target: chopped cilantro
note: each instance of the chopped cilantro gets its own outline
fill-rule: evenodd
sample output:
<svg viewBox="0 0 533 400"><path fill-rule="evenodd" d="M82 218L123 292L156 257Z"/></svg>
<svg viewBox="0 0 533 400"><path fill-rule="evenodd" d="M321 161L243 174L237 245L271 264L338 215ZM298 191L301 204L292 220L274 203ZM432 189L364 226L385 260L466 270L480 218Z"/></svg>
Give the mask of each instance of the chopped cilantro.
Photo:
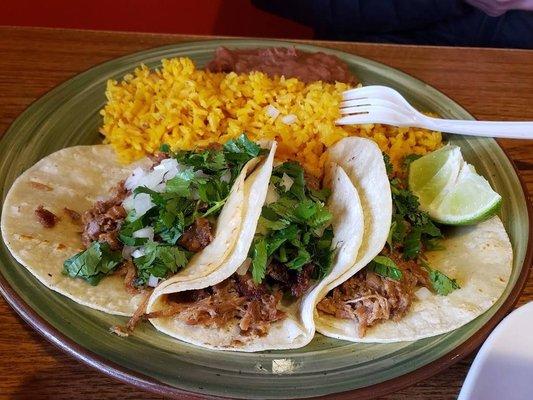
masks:
<svg viewBox="0 0 533 400"><path fill-rule="evenodd" d="M296 162L289 161L281 164L274 168L273 175L274 178L281 178L285 172L293 181L293 183L288 191L293 195L291 197L301 201L306 198L306 186L303 168Z"/></svg>
<svg viewBox="0 0 533 400"><path fill-rule="evenodd" d="M443 273L435 269L432 269L426 262L422 261L422 265L428 272L430 281L433 289L437 294L445 296L457 289L460 289L460 286L455 279L452 279Z"/></svg>
<svg viewBox="0 0 533 400"><path fill-rule="evenodd" d="M432 222L427 213L420 210L418 197L408 190L405 182L399 178L394 176L392 165L388 156L384 153L384 159L389 177L391 188L393 204L393 213L390 231L387 241L391 251L397 249L403 254L404 259L418 259L425 248L430 248L436 249L438 239L442 237L439 227ZM406 157L406 162L416 159L417 155L411 155Z"/></svg>
<svg viewBox="0 0 533 400"><path fill-rule="evenodd" d="M160 152L167 153L167 154L171 152L171 149L169 144L164 143L160 145L159 150Z"/></svg>
<svg viewBox="0 0 533 400"><path fill-rule="evenodd" d="M267 265L267 244L265 239L261 239L254 242L252 249L252 277L254 282L260 282L264 279L266 271Z"/></svg>
<svg viewBox="0 0 533 400"><path fill-rule="evenodd" d="M393 260L385 256L377 255L368 266L368 269L380 275L397 281L401 280L403 275L401 270L398 267Z"/></svg>
<svg viewBox="0 0 533 400"><path fill-rule="evenodd" d="M288 220L282 219L272 220L264 218L266 217L260 216L259 220L258 225L263 227L269 230L275 231L276 230L280 230L284 229L289 226L290 222Z"/></svg>
<svg viewBox="0 0 533 400"><path fill-rule="evenodd" d="M274 259L287 268L298 271L311 262L315 265L314 278L322 278L329 273L332 264L333 252L331 248L333 232L329 226L332 216L323 203L329 194L328 190L319 191L310 189L306 184L303 168L295 162L286 162L274 168L271 180L279 196L277 201L263 207L258 230L261 234L256 235L250 256L252 257L252 276L255 283L260 283L264 278L269 260ZM293 180L289 190L281 183L284 174L288 175Z"/></svg>
<svg viewBox="0 0 533 400"><path fill-rule="evenodd" d="M146 284L150 275L162 278L182 267L187 263L191 254L178 244L180 238L188 227L199 217L215 218L225 203L230 192L232 184L246 163L264 152L259 146L252 142L244 134L217 149L212 148L201 151L186 151L172 152L169 145L162 144L159 150L176 159L182 168L176 175L167 181L163 191L156 191L143 186L135 188L133 196L148 196L154 206L141 216L137 216L134 210L130 211L120 227L118 237L124 245L137 247L143 246L144 255L134 259L138 277L135 284L141 286ZM107 243L93 242L90 247L64 262L64 273L74 277L80 277L95 285L106 275L110 273L122 260L121 252L112 252ZM153 228L155 241L149 242L147 238L134 238L134 232L147 227Z"/></svg>
<svg viewBox="0 0 533 400"><path fill-rule="evenodd" d="M95 241L85 250L64 261L63 268L63 273L74 278L82 278L95 287L99 283L101 279L111 272L120 264L122 257L120 251L112 251L107 243L103 243Z"/></svg>
<svg viewBox="0 0 533 400"><path fill-rule="evenodd" d="M164 278L170 273L175 273L180 268L186 265L192 254L176 246L165 245L154 242L150 242L144 246L144 255L133 260L137 268L137 278L135 282L135 286L144 286L148 282L150 275L160 278Z"/></svg>
<svg viewBox="0 0 533 400"><path fill-rule="evenodd" d="M155 206L139 219L128 218L121 228L119 235L121 241L126 245L137 246L145 243L147 239L138 239L132 237L133 232L148 226L154 227L154 235L165 244L175 245L185 230L199 217L216 217L224 205L229 194L234 180L240 172L244 164L261 153L261 148L251 141L244 134L228 142L221 149L208 149L201 151L182 151L171 154L180 164L186 168L167 181L164 192L158 192L141 186L135 189L134 195L147 194ZM166 147L161 150L171 150ZM228 179L222 179L227 175Z"/></svg>
<svg viewBox="0 0 533 400"><path fill-rule="evenodd" d="M249 140L245 134L243 134L236 139L226 142L223 147L224 149L224 155L227 161L231 163L238 164L240 163L243 164L247 162L252 158L256 157L260 154L261 150L260 146Z"/></svg>

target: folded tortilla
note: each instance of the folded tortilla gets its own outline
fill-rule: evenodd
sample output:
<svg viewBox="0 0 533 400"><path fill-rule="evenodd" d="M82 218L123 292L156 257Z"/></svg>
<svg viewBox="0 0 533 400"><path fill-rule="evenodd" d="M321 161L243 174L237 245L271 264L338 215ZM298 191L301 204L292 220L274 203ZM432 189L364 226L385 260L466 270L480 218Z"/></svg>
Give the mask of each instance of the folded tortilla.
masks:
<svg viewBox="0 0 533 400"><path fill-rule="evenodd" d="M142 300L141 294L131 295L126 291L123 277L111 275L101 280L96 287L81 279L72 278L62 274L63 262L83 249L80 232L84 229L81 225L73 222L64 212L65 207L81 214L92 207L96 200L109 197L110 191L118 182L127 178L136 167L151 165L148 159L126 166L120 165L111 146L105 145L79 146L62 149L44 158L23 173L13 184L5 199L2 212L1 229L3 239L14 258L25 267L47 287L68 297L80 304L112 314L132 316ZM218 269L236 248L243 245L237 243L237 234L244 225L254 224L250 219L258 217L244 209L244 184L252 185L259 191L267 192L268 178L255 182L260 177L270 175L275 147L274 143L267 160L258 165L260 158L250 160L243 168L236 180L218 218L216 231L212 242L202 251L194 256L186 267L178 272L190 277L203 277ZM45 228L35 218L35 209L41 205L61 218L53 228ZM253 238L253 231L249 238L240 238L251 242ZM247 176L255 168L255 173Z"/></svg>
<svg viewBox="0 0 533 400"><path fill-rule="evenodd" d="M512 265L512 247L502 222L497 216L489 220L473 226L448 229L446 239L441 242L445 250L427 252L428 263L433 268L457 280L461 287L446 296L439 295L431 292L419 299L415 299L408 314L397 321L389 320L368 328L364 336L359 338L357 321L352 319L341 319L315 310L316 330L326 336L356 342L387 342L412 341L448 332L458 328L471 321L486 311L500 298L506 287L510 277ZM317 298L318 302L331 290L344 282L366 266L381 250L385 244L389 228L385 224L377 226L373 223L374 229L366 230L357 262L347 272L325 287ZM359 169L374 169L382 163L370 158L382 159L381 154L375 152L371 156L369 149L363 153L354 146L333 147L329 151L330 158L344 167L358 188L361 198L364 199L364 189L357 185ZM365 188L381 191L383 195L390 196L388 179L380 173L381 179L376 176L374 182ZM372 209L377 213L382 213L391 219L390 207L383 208L380 204Z"/></svg>
<svg viewBox="0 0 533 400"><path fill-rule="evenodd" d="M336 251L332 269L329 275L309 289L307 293L298 300L288 303L283 299L279 308L287 314L286 318L272 323L267 334L261 337L251 337L241 334L237 318L225 328L208 327L197 325L189 325L177 316L151 319L151 323L159 330L178 339L207 348L249 352L273 349L288 349L303 347L312 340L315 330L313 314L318 297L326 285L346 273L358 260L360 248L365 254L375 247L379 251L382 247L381 241L369 240L374 236L365 234L377 230L387 232L390 225L390 213L383 213L383 208L392 208L390 190L382 158L381 166L376 162L376 168L366 168L357 170L359 175L352 179L347 172L356 169L352 164L359 161L354 159L347 163L340 159L331 159L326 166L325 186L330 188L332 192L328 200L327 207L333 216L332 223L334 233L333 244ZM184 274L178 275L156 288L149 301L147 311L154 312L165 308L165 295L195 289L202 289L220 283L235 273L241 264L240 260L247 255L251 243L247 243L233 255L240 261L236 263L229 259L221 268L212 274L201 279L188 279ZM255 223L243 228L254 234L265 197L262 193L260 198L251 181L245 184L246 207L253 209L258 218L249 219ZM376 151L381 154L374 143L366 139L353 139L340 141L337 148L357 146L363 155L369 151ZM360 201L360 190L364 195Z"/></svg>

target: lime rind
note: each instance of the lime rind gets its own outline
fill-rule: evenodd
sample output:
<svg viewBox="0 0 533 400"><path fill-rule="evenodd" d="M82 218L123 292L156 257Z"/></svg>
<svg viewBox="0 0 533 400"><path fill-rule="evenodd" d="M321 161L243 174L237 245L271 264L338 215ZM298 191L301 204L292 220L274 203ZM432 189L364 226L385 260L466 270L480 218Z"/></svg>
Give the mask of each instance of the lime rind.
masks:
<svg viewBox="0 0 533 400"><path fill-rule="evenodd" d="M447 160L435 174L423 187L418 190L413 190L413 193L418 196L422 210L427 211L425 205L429 205L438 197L450 191L453 187L464 162L458 147L450 149Z"/></svg>
<svg viewBox="0 0 533 400"><path fill-rule="evenodd" d="M477 174L473 166L465 162L452 188L446 192L439 194L428 207L427 211L431 218L440 223L451 225L470 225L480 222L489 218L498 212L501 206L502 197L492 189L488 181L483 177Z"/></svg>
<svg viewBox="0 0 533 400"><path fill-rule="evenodd" d="M462 161L462 158L459 147L454 145L447 145L442 148L426 155L412 162L409 168L409 181L408 183L411 190L415 193L419 191L434 178L446 163L449 162L450 158L459 157Z"/></svg>
<svg viewBox="0 0 533 400"><path fill-rule="evenodd" d="M409 188L419 199L421 210L426 211L431 218L437 222L449 225L471 225L488 219L497 213L500 209L502 201L501 196L492 189L489 182L483 177L476 173L475 168L464 161L459 147L448 145L437 151L420 158L412 163L409 172Z"/></svg>

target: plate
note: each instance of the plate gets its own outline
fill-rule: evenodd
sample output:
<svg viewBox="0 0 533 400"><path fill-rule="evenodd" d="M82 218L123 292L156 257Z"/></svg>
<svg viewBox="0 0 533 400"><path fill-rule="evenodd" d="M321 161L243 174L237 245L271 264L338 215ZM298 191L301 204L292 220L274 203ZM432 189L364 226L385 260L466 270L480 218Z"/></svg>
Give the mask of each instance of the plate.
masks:
<svg viewBox="0 0 533 400"><path fill-rule="evenodd" d="M108 333L108 326L125 323L125 318L109 315L86 308L46 288L12 258L4 244L0 245L0 289L3 296L21 316L47 339L73 356L111 376L146 389L169 396L177 396L185 392L245 398L298 398L324 395L355 390L359 398L384 394L429 376L457 361L476 348L516 301L525 282L533 253L528 249L529 223L528 204L518 177L510 161L494 140L449 136L451 141L461 146L465 158L476 167L505 199L501 216L513 244L514 260L511 278L503 296L490 310L464 327L444 335L412 342L388 344L354 344L317 335L311 344L302 349L253 353L214 352L180 342L158 332L148 323L142 324L134 336L124 340ZM44 156L66 146L96 143L100 140L98 129L101 124L99 112L105 101L105 84L108 79L119 79L141 63L155 68L162 58L189 56L200 66L204 65L219 45L231 47L260 47L293 45L302 50L321 51L337 55L346 62L364 84L388 85L400 91L417 107L449 118L472 119L470 114L440 92L413 77L378 63L346 53L308 45L266 40L216 40L180 44L162 47L119 58L97 66L60 85L32 104L11 126L0 143L0 185L3 199L17 176ZM345 398L356 396L352 391Z"/></svg>

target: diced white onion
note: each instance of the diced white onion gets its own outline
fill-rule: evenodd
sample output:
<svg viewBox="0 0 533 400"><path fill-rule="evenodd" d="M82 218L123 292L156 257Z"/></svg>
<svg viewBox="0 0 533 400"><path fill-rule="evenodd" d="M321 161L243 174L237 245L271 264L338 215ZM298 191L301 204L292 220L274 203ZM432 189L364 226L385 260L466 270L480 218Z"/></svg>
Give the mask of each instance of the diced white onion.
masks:
<svg viewBox="0 0 533 400"><path fill-rule="evenodd" d="M138 186L139 186L139 181L146 175L146 171L140 167L136 167L133 171L131 175L127 178L124 184L125 188L129 190L132 190Z"/></svg>
<svg viewBox="0 0 533 400"><path fill-rule="evenodd" d="M289 191L292 186L294 182L294 180L285 173L283 173L281 180L281 184L285 187L285 191Z"/></svg>
<svg viewBox="0 0 533 400"><path fill-rule="evenodd" d="M296 115L292 114L288 114L288 115L282 117L282 119L281 119L283 123L288 125L292 124L297 121L297 119Z"/></svg>
<svg viewBox="0 0 533 400"><path fill-rule="evenodd" d="M266 108L266 114L270 117L274 119L275 119L279 116L280 112L277 108L271 105L268 105Z"/></svg>
<svg viewBox="0 0 533 400"><path fill-rule="evenodd" d="M265 205L268 205L275 202L279 199L279 196L274 186L275 185L269 184L265 201Z"/></svg>
<svg viewBox="0 0 533 400"><path fill-rule="evenodd" d="M123 200L122 205L127 212L131 211L134 207L134 198L133 194L128 196Z"/></svg>
<svg viewBox="0 0 533 400"><path fill-rule="evenodd" d="M415 295L418 299L423 300L424 300L431 296L431 291L425 287L420 287L415 293Z"/></svg>
<svg viewBox="0 0 533 400"><path fill-rule="evenodd" d="M220 180L223 182L229 183L231 179L231 172L228 170L227 170L221 175Z"/></svg>
<svg viewBox="0 0 533 400"><path fill-rule="evenodd" d="M139 186L145 186L150 189L154 190L159 184L163 182L164 177L167 171L163 168L159 168L161 169L155 169L151 171L145 176L141 179L139 181Z"/></svg>
<svg viewBox="0 0 533 400"><path fill-rule="evenodd" d="M122 250L122 254L123 258L128 259L131 255L135 249L135 247L131 246L129 246L125 245Z"/></svg>
<svg viewBox="0 0 533 400"><path fill-rule="evenodd" d="M165 181L169 180L175 177L180 170L180 167L176 159L172 158L170 158L162 160L159 166L160 167L165 170L164 181Z"/></svg>
<svg viewBox="0 0 533 400"><path fill-rule="evenodd" d="M137 249L130 255L134 258L138 258L144 256L145 252L144 251L144 247L143 249L142 247Z"/></svg>
<svg viewBox="0 0 533 400"><path fill-rule="evenodd" d="M136 214L135 214L137 218L141 217L142 216L150 209L156 205L151 201L151 196L145 193L140 193L136 195L135 196L133 202L133 207L135 210Z"/></svg>
<svg viewBox="0 0 533 400"><path fill-rule="evenodd" d="M252 261L251 258L247 258L236 271L238 275L245 275L248 270Z"/></svg>
<svg viewBox="0 0 533 400"><path fill-rule="evenodd" d="M146 227L141 229L134 232L133 232L132 236L135 238L147 238L150 240L148 241L153 241L154 235L154 231L153 227Z"/></svg>
<svg viewBox="0 0 533 400"><path fill-rule="evenodd" d="M152 275L150 275L148 280L147 285L151 287L156 287L159 283L160 278L156 277Z"/></svg>
<svg viewBox="0 0 533 400"><path fill-rule="evenodd" d="M153 188L153 190L160 193L164 192L166 187L166 183L163 182L157 185L157 186Z"/></svg>

